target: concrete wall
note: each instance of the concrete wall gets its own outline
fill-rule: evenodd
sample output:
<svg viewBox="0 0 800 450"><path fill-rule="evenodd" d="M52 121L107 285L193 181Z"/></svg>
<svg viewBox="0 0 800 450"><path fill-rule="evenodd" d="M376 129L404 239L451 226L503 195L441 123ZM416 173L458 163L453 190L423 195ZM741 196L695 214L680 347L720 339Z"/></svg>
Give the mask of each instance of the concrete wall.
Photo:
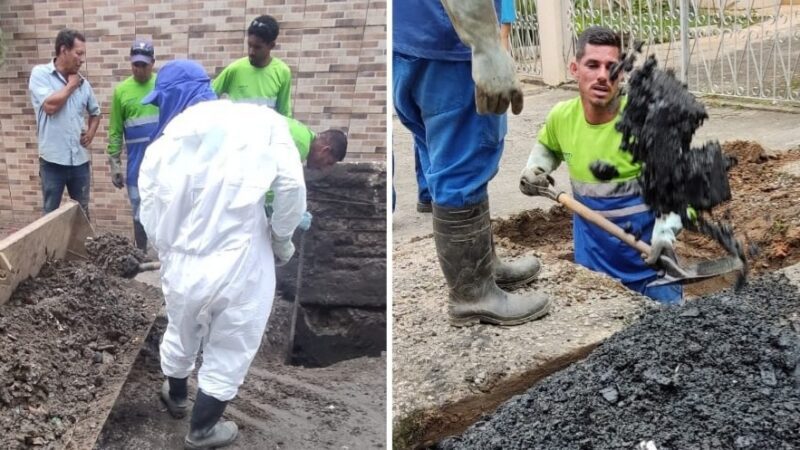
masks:
<svg viewBox="0 0 800 450"><path fill-rule="evenodd" d="M153 38L157 56L156 66L174 58L191 58L200 61L213 77L230 62L246 54L246 26L253 18L262 14L274 15L282 27L274 55L287 62L293 72L293 107L295 117L316 129L339 128L349 131L350 145L347 160L386 160L385 120L386 72L386 0L212 0L67 0L59 1L1 0L0 21L7 47L5 63L0 71L0 224L23 224L39 218L42 203L39 183L35 120L27 90L30 71L34 65L48 62L53 56L54 41L58 31L66 26L83 31L87 38L87 61L82 72L92 84L105 115L91 149L93 179L91 208L95 227L132 234L131 217L126 193L112 186L105 154L107 117L113 86L131 74L127 51L134 37Z"/></svg>
<svg viewBox="0 0 800 450"><path fill-rule="evenodd" d="M387 267L386 200L387 175L385 165L373 163L344 163L324 172L307 171L308 208L313 214L312 226L304 238L302 283L299 297L301 308L298 315L294 349L295 360L303 364L324 365L343 359L365 355L377 355L386 348L386 271ZM293 300L295 296L298 258L294 258L291 262L277 271L278 289L284 299ZM296 233L294 241L299 252L300 246L300 233Z"/></svg>

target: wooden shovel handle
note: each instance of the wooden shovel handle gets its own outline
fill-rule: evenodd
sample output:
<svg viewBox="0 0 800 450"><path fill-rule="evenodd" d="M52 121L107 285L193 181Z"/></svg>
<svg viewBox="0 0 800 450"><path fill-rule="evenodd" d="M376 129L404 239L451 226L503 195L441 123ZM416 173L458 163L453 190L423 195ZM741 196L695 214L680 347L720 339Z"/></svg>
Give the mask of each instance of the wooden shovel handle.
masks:
<svg viewBox="0 0 800 450"><path fill-rule="evenodd" d="M564 192L560 192L554 195L556 201L580 216L584 219L598 226L640 252L640 253L650 256L651 246L642 241L637 239L631 234L626 232L620 227L615 224L598 213L590 209L573 198Z"/></svg>

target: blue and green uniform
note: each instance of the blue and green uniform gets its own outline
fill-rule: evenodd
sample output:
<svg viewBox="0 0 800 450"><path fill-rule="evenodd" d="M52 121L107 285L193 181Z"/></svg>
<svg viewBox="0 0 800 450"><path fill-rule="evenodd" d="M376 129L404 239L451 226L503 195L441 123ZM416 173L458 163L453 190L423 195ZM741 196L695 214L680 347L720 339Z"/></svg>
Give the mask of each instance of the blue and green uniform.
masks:
<svg viewBox="0 0 800 450"><path fill-rule="evenodd" d="M622 135L614 126L620 120L627 98L621 98L620 112L615 119L607 123L595 125L586 122L580 97L558 103L550 112L538 135L539 142L552 151L555 156L567 164L575 199L619 226L641 237L646 242L650 242L656 215L644 202L638 178L642 165L633 162L631 153L620 151ZM585 220L576 214L573 218L573 228L575 261L590 269L607 274L619 280L629 288L662 302L669 303L680 301L682 294L681 284L670 284L659 286L650 286L658 277L657 273L643 261L639 252L597 226ZM618 176L609 181L598 181L590 171L590 164L599 160L614 166L618 172Z"/></svg>
<svg viewBox="0 0 800 450"><path fill-rule="evenodd" d="M133 211L134 218L138 218L138 207L139 203L138 188L138 174L145 151L150 142L151 136L155 131L158 123L159 111L157 107L150 105L142 105L141 100L154 89L156 78L155 74L145 83L139 83L131 76L116 86L113 95L108 130L108 155L117 156L122 151L123 139L127 150L127 160L126 183Z"/></svg>
<svg viewBox="0 0 800 450"><path fill-rule="evenodd" d="M270 63L262 68L253 66L246 56L235 61L226 67L212 82L212 88L220 99L224 93L233 101L259 104L269 106L284 116L292 118L291 97L291 71L288 65L276 57L272 57Z"/></svg>

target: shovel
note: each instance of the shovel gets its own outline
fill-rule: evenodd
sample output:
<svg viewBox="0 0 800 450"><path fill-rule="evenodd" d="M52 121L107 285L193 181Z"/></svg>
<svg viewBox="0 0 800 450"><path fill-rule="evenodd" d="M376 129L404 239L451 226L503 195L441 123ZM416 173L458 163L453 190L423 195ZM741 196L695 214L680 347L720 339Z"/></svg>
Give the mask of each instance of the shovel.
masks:
<svg viewBox="0 0 800 450"><path fill-rule="evenodd" d="M743 263L738 257L732 256L710 261L704 261L686 266L681 266L674 257L663 254L659 256L659 266L664 271L664 276L650 285L655 286L677 282L687 284L718 276L735 271L743 271ZM596 225L638 251L646 257L650 255L651 249L650 245L638 239L595 211L588 208L563 191L557 192L551 189L547 189L541 194L557 202L586 220Z"/></svg>

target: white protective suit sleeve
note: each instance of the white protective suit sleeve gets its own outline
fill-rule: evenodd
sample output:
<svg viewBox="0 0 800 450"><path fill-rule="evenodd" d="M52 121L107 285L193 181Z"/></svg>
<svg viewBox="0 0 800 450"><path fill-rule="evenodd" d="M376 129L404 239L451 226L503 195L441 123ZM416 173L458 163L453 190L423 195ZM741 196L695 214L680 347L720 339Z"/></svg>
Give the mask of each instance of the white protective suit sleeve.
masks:
<svg viewBox="0 0 800 450"><path fill-rule="evenodd" d="M290 238L300 223L306 210L306 190L302 163L292 138L286 121L276 121L273 127L272 138L270 145L278 148L285 147L285 152L275 152L282 157L276 159L276 176L272 183L271 189L274 193L273 212L271 219L272 232L280 238Z"/></svg>
<svg viewBox="0 0 800 450"><path fill-rule="evenodd" d="M556 170L559 166L561 161L555 155L551 150L537 140L532 149L527 161L526 168L523 170L531 169L535 172L549 174Z"/></svg>

